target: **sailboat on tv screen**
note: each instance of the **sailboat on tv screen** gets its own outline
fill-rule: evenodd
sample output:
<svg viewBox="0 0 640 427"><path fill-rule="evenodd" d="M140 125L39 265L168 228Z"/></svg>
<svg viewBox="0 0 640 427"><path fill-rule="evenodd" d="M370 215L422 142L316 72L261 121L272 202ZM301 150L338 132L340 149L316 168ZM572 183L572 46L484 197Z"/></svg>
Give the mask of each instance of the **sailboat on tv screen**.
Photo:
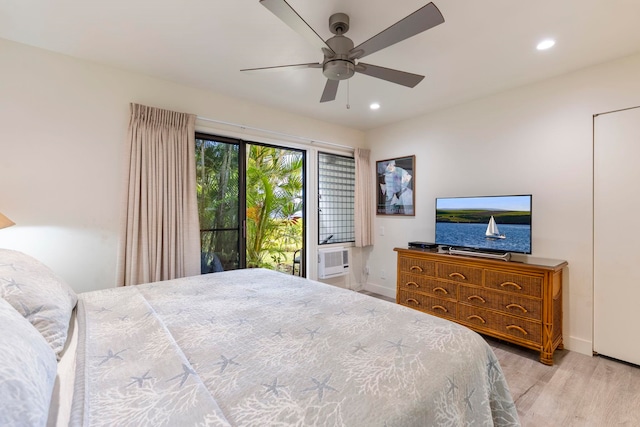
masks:
<svg viewBox="0 0 640 427"><path fill-rule="evenodd" d="M485 235L486 235L486 238L491 239L504 239L507 237L503 234L500 234L497 225L493 216L491 216L490 220L487 227Z"/></svg>

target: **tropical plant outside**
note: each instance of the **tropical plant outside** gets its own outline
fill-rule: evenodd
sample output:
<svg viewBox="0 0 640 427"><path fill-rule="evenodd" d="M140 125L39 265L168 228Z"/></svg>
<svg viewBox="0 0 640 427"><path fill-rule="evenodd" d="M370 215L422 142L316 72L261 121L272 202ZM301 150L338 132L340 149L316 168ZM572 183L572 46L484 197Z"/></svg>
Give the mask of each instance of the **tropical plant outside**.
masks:
<svg viewBox="0 0 640 427"><path fill-rule="evenodd" d="M302 153L273 147L250 145L247 169L247 190L246 194L247 214L247 267L274 268L288 260L287 255L302 246L302 221L298 214L302 208L302 174L303 160Z"/></svg>
<svg viewBox="0 0 640 427"><path fill-rule="evenodd" d="M201 234L201 252L204 264L210 265L213 261L214 254L219 260L224 270L238 269L238 240L239 218L238 155L239 145L196 139L196 165L198 206Z"/></svg>
<svg viewBox="0 0 640 427"><path fill-rule="evenodd" d="M252 144L247 146L246 189L246 267L260 267L285 270L290 269L293 253L302 246L302 221L301 217L303 184L302 179L303 157L301 152ZM198 203L201 233L201 250L204 264L210 265L216 256L225 270L238 268L238 234L239 224L238 151L240 146L236 144L197 139L196 144Z"/></svg>

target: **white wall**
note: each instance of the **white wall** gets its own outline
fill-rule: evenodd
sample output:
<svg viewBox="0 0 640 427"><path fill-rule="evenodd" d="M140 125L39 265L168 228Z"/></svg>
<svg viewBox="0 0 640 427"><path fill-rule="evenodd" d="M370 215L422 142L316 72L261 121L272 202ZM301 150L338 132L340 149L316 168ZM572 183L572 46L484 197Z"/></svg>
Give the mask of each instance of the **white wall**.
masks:
<svg viewBox="0 0 640 427"><path fill-rule="evenodd" d="M278 111L213 93L68 57L0 39L0 210L18 225L0 231L0 247L18 249L43 261L69 282L77 292L114 287L119 228L121 213L123 160L130 102L191 113L204 117L352 146L362 146L365 137L362 132ZM221 133L231 133L230 129L221 127Z"/></svg>
<svg viewBox="0 0 640 427"><path fill-rule="evenodd" d="M406 247L407 242L413 240L434 241L435 197L514 194L533 194L533 256L568 260L569 265L564 278L564 334L566 348L591 355L593 294L592 259L593 218L592 211L592 114L640 105L640 54L528 86L368 132L367 141L372 149L372 161L416 154L415 192L416 196L416 217L376 217L376 244L367 262L371 272L366 288L390 295L395 295L396 269L394 247ZM380 235L380 227L384 227L385 235Z"/></svg>

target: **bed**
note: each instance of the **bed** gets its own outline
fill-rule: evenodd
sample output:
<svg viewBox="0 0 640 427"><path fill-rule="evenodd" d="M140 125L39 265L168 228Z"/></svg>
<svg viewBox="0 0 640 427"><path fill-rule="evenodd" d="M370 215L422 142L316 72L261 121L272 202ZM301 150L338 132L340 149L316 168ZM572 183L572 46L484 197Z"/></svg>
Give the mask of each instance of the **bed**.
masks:
<svg viewBox="0 0 640 427"><path fill-rule="evenodd" d="M163 425L216 426L464 426L519 426L517 413L499 364L490 347L479 335L455 323L368 296L306 279L263 269L237 270L123 288L107 289L77 295L47 268L26 255L0 249L0 328L13 331L0 346L0 425L155 426ZM28 294L29 286L47 288L44 299L42 289ZM51 305L52 293L59 294L59 301ZM45 272L47 280L33 279ZM20 369L10 366L22 359Z"/></svg>

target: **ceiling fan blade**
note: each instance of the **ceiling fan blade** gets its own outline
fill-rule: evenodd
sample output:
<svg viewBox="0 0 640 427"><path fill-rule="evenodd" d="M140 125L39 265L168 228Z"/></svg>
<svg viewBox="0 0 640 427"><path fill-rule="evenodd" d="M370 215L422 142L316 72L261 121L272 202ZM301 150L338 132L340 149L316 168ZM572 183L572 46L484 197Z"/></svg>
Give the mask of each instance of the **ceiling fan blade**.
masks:
<svg viewBox="0 0 640 427"><path fill-rule="evenodd" d="M436 6L432 3L429 3L408 16L354 48L350 52L351 59L359 59L385 48L418 34L444 22L444 18Z"/></svg>
<svg viewBox="0 0 640 427"><path fill-rule="evenodd" d="M260 3L287 25L319 49L327 49L331 52L334 52L318 34L304 20L285 0L260 0Z"/></svg>
<svg viewBox="0 0 640 427"><path fill-rule="evenodd" d="M283 65L279 66L261 67L256 68L242 69L239 71L268 71L273 70L275 71L285 69L292 69L315 68L322 68L322 63L304 63L302 64Z"/></svg>
<svg viewBox="0 0 640 427"><path fill-rule="evenodd" d="M320 102L322 103L335 100L339 83L339 80L331 80L327 79L327 82L324 89Z"/></svg>
<svg viewBox="0 0 640 427"><path fill-rule="evenodd" d="M356 72L371 76L408 87L413 88L424 79L424 76L387 68L364 63L360 62L356 67Z"/></svg>

